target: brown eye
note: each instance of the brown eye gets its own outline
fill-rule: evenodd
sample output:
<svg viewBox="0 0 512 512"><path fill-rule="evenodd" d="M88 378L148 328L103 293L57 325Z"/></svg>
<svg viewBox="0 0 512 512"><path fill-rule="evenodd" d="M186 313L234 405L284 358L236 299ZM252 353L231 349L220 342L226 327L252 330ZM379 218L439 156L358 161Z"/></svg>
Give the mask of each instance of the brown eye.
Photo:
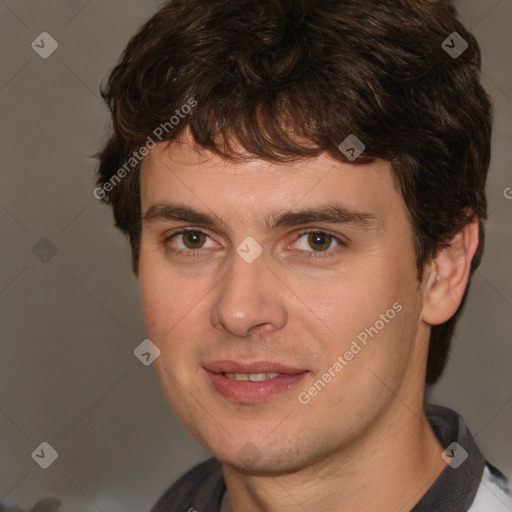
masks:
<svg viewBox="0 0 512 512"><path fill-rule="evenodd" d="M168 236L164 237L163 242L164 246L173 253L182 254L188 254L196 256L204 249L209 249L214 248L215 244L208 234L198 229L181 229Z"/></svg>
<svg viewBox="0 0 512 512"><path fill-rule="evenodd" d="M311 248L315 249L319 251L324 251L328 249L331 245L332 240L332 236L326 233L318 232L313 233L309 233L308 236L307 241Z"/></svg>
<svg viewBox="0 0 512 512"><path fill-rule="evenodd" d="M340 238L326 231L320 230L310 230L300 233L294 245L303 256L310 258L318 258L338 255L337 254L348 245Z"/></svg>
<svg viewBox="0 0 512 512"><path fill-rule="evenodd" d="M188 231L181 233L182 237L183 243L188 249L199 249L204 245L206 237L204 233L197 231Z"/></svg>

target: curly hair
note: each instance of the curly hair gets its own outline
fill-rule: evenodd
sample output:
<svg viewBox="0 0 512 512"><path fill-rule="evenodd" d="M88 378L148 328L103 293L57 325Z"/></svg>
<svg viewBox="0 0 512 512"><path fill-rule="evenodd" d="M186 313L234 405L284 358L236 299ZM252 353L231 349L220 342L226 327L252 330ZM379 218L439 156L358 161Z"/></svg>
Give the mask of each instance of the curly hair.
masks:
<svg viewBox="0 0 512 512"><path fill-rule="evenodd" d="M101 93L112 114L112 132L99 156L98 185L101 199L112 206L116 224L131 240L133 271L137 273L141 231L141 220L138 163L133 161L134 171L126 172L126 163L153 137L157 127L166 125L192 98L196 105L158 139L172 142L189 129L196 144L233 162L248 156L274 162L289 162L326 153L346 163L348 159L337 147L351 133L363 141L366 149L353 164L358 165L381 159L390 162L395 182L409 213L419 281L424 267L467 224L478 218L481 241L471 265L470 277L481 261L484 235L483 221L487 215L485 185L490 156L492 113L491 100L480 84L481 55L478 43L457 19L457 12L449 0L207 0L171 0L146 22L129 42ZM446 364L455 326L467 296L469 284L456 314L445 323L432 327L427 365L427 385L438 380ZM468 44L455 55L445 50L455 46L455 38Z"/></svg>

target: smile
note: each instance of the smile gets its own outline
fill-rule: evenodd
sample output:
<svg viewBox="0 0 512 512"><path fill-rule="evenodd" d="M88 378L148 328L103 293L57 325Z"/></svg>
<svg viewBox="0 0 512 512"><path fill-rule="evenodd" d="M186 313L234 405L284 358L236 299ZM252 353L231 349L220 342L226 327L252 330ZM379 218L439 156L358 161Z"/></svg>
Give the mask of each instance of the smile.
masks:
<svg viewBox="0 0 512 512"><path fill-rule="evenodd" d="M250 381L254 382L263 381L275 378L279 376L279 373L254 373L250 374L240 373L223 373L223 375L230 379L238 381Z"/></svg>

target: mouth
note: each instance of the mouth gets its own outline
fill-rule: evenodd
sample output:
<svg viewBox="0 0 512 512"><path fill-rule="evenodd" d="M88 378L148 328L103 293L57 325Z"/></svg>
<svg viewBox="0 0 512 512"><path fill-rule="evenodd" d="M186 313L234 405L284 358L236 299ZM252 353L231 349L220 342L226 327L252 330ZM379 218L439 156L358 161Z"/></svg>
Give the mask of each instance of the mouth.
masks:
<svg viewBox="0 0 512 512"><path fill-rule="evenodd" d="M244 381L259 382L275 378L281 374L272 372L266 373L253 373L249 374L243 373L228 373L224 372L221 374L230 379L238 381Z"/></svg>
<svg viewBox="0 0 512 512"><path fill-rule="evenodd" d="M233 361L213 361L203 367L207 374L215 392L232 401L240 403L249 403L265 401L276 395L284 393L297 385L309 372L304 369L290 367L279 363L271 362L260 362L244 363Z"/></svg>

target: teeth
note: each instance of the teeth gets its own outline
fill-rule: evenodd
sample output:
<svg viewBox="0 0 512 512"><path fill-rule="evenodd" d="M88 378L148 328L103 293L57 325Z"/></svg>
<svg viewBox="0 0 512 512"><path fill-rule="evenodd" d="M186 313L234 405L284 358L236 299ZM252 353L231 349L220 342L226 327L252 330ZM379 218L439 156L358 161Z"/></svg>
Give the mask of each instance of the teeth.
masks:
<svg viewBox="0 0 512 512"><path fill-rule="evenodd" d="M231 379L239 381L250 381L254 382L258 381L262 381L275 378L280 374L276 373L260 373L252 374L230 373L224 373L225 376Z"/></svg>

